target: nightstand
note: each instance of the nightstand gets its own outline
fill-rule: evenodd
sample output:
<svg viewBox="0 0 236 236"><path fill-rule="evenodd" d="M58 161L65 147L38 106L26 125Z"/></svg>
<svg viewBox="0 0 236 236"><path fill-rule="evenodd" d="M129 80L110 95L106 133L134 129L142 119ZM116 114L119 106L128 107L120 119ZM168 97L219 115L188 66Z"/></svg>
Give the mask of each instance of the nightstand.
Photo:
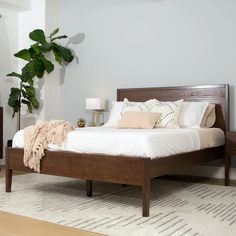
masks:
<svg viewBox="0 0 236 236"><path fill-rule="evenodd" d="M232 155L236 155L236 131L228 131L230 132L226 132L225 150L225 185L228 186L229 184L229 178L230 160Z"/></svg>

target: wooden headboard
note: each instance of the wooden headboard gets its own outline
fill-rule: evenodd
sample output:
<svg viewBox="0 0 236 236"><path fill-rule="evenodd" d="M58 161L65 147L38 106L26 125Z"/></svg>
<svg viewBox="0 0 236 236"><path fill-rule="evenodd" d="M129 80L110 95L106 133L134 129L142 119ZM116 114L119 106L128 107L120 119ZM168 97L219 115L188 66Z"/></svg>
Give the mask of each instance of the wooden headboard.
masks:
<svg viewBox="0 0 236 236"><path fill-rule="evenodd" d="M149 99L155 98L161 101L174 101L179 99L183 99L186 101L207 101L216 104L216 121L214 126L222 129L225 131L229 130L229 84L224 84L220 85L214 85L192 86L163 87L135 88L117 89L117 101L123 101L124 97L131 101L135 101L139 102L148 100Z"/></svg>

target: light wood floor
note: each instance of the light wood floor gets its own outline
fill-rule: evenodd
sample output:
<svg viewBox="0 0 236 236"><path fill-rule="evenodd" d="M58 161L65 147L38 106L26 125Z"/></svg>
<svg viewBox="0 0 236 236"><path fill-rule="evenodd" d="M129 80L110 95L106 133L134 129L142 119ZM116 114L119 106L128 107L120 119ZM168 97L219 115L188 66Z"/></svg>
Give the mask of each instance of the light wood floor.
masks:
<svg viewBox="0 0 236 236"><path fill-rule="evenodd" d="M56 236L97 236L102 234L97 234L92 232L81 230L73 228L60 225L37 220L30 218L17 215L5 212L0 212L0 236ZM5 172L2 168L0 171L0 177L4 177L5 176ZM18 172L14 172L14 176L15 175L23 174L24 173Z"/></svg>
<svg viewBox="0 0 236 236"><path fill-rule="evenodd" d="M102 234L98 234L86 231L76 229L68 227L50 223L32 219L30 218L4 212L0 212L0 235L5 236L60 236L97 236Z"/></svg>

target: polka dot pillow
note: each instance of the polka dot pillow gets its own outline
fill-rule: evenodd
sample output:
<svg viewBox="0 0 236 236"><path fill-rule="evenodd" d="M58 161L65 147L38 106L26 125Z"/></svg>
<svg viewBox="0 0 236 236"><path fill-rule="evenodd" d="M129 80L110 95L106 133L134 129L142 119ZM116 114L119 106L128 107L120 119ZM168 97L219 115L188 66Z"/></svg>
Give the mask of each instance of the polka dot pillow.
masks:
<svg viewBox="0 0 236 236"><path fill-rule="evenodd" d="M144 112L149 111L149 110L145 103L141 102L131 102L127 99L125 97L121 113L122 115L125 112Z"/></svg>
<svg viewBox="0 0 236 236"><path fill-rule="evenodd" d="M158 128L175 128L179 127L178 123L179 119L179 115L182 108L183 102L183 100L179 100L174 102L162 102L155 99L152 99L145 102L145 104L149 111L153 112L157 112L162 114L160 118L156 123L155 127Z"/></svg>

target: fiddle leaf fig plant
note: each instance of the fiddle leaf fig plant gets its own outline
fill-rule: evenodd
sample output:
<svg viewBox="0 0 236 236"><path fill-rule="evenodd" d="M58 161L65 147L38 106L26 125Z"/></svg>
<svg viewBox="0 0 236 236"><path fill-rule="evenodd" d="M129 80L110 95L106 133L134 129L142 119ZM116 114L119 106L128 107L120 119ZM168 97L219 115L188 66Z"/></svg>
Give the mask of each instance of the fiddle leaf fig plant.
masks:
<svg viewBox="0 0 236 236"><path fill-rule="evenodd" d="M57 63L66 65L73 61L74 57L71 50L65 47L58 44L58 40L67 38L68 37L65 35L56 36L59 31L59 28L56 28L50 35L46 37L44 31L40 29L36 29L29 34L29 38L35 42L29 48L23 49L18 52L14 54L14 56L23 60L27 62L26 63L21 70L21 73L12 72L7 75L19 79L19 87L12 87L9 97L8 104L13 110L13 114L12 117L14 117L17 112L20 112L22 104L25 104L27 107L29 112L32 113L33 109L38 109L40 105L37 96L35 86L35 79L40 79L44 77L45 72L51 73L54 69L53 59L49 59L50 53L54 56L55 60Z"/></svg>

